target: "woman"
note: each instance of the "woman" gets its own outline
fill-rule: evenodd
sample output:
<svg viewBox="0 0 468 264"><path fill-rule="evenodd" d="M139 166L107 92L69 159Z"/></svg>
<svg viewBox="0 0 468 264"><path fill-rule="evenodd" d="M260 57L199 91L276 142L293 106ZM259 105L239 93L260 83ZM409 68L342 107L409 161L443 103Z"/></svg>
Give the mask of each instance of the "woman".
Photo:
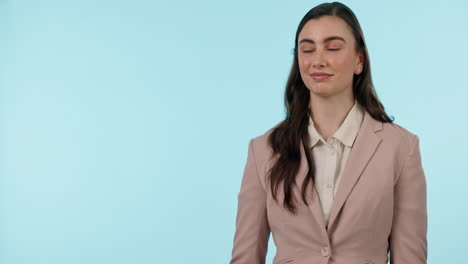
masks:
<svg viewBox="0 0 468 264"><path fill-rule="evenodd" d="M421 264L427 262L427 236L426 180L421 161L418 136L393 122L387 115L373 88L368 53L361 28L353 12L345 5L336 2L322 4L310 10L301 21L296 32L293 64L286 87L285 100L287 115L285 119L263 134L250 140L248 147L248 155L238 199L236 227L230 264L264 264L271 232L277 249L273 264L306 264L333 263L342 264L386 264L389 256L392 264Z"/></svg>

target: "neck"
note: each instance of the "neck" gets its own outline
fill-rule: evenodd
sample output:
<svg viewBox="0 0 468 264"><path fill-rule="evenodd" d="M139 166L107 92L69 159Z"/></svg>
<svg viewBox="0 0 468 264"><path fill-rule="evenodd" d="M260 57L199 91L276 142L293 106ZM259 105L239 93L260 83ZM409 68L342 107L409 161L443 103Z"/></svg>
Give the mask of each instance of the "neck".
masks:
<svg viewBox="0 0 468 264"><path fill-rule="evenodd" d="M312 116L316 130L321 134L324 139L327 139L332 136L341 125L349 112L355 103L355 99L353 97L339 98L333 98L315 97L311 96L311 100L310 104Z"/></svg>

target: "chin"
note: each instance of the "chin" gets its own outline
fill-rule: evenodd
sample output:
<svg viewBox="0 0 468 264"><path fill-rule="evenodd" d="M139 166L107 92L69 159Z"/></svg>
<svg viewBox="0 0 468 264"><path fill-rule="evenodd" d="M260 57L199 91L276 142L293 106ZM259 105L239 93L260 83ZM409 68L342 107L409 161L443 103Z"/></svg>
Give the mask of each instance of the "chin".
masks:
<svg viewBox="0 0 468 264"><path fill-rule="evenodd" d="M332 85L327 84L323 83L314 83L310 85L309 84L308 89L312 92L317 93L321 93L325 92L328 93L333 90L335 90Z"/></svg>
<svg viewBox="0 0 468 264"><path fill-rule="evenodd" d="M337 90L330 86L324 85L319 85L321 86L314 85L316 86L312 86L312 89L309 88L310 93L314 96L324 97L328 97L340 94L340 91Z"/></svg>

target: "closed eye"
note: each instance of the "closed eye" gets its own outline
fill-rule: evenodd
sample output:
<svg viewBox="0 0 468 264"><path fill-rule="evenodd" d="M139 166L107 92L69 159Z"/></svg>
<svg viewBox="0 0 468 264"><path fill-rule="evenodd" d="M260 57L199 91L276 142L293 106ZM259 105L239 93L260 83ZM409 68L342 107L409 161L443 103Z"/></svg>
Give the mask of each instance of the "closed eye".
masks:
<svg viewBox="0 0 468 264"><path fill-rule="evenodd" d="M302 52L307 53L313 52L310 50L305 50ZM337 51L341 49L339 49L327 49L331 51Z"/></svg>

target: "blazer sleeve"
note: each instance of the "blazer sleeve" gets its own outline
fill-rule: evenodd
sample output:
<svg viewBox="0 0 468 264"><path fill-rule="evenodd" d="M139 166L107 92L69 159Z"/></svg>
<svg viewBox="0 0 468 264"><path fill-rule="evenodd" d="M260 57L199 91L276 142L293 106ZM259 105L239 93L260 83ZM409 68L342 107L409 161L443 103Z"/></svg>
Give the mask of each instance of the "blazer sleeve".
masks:
<svg viewBox="0 0 468 264"><path fill-rule="evenodd" d="M260 182L254 154L253 138L248 143L248 155L242 178L240 190L238 194L238 203L236 221L236 228L233 241L232 256L229 264L264 264L266 256L270 234L270 228L267 217L266 200L266 192Z"/></svg>
<svg viewBox="0 0 468 264"><path fill-rule="evenodd" d="M427 264L427 209L426 180L422 165L419 143L419 137L414 134L409 154L403 166L401 173L394 186L394 208L392 228L391 234L389 238L390 246L390 264Z"/></svg>

